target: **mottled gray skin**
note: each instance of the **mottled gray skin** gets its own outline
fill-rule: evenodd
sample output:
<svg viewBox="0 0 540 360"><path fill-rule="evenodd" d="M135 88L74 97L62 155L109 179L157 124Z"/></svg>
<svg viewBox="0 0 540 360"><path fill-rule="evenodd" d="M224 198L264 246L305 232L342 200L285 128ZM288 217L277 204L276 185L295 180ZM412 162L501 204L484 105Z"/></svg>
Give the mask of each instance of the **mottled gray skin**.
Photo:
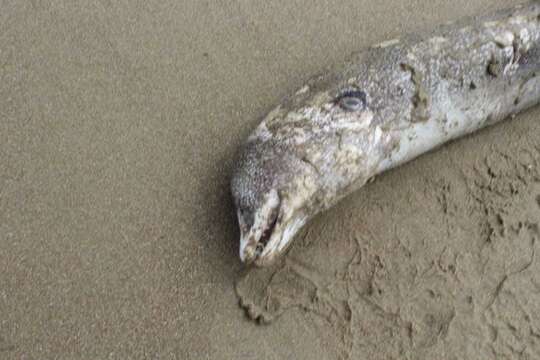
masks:
<svg viewBox="0 0 540 360"><path fill-rule="evenodd" d="M288 246L299 229L316 214L330 207L343 197L362 186L373 176L407 161L446 142L511 116L537 103L540 97L540 2L535 2L480 18L471 19L443 27L430 37L424 38L413 36L384 43L353 55L350 61L334 72L313 79L269 114L249 138L239 158L232 180L231 189L237 208L241 234L240 256L243 261L260 265L270 265ZM362 90L367 96L366 106L354 111L343 109L337 100L341 94L352 90Z"/></svg>

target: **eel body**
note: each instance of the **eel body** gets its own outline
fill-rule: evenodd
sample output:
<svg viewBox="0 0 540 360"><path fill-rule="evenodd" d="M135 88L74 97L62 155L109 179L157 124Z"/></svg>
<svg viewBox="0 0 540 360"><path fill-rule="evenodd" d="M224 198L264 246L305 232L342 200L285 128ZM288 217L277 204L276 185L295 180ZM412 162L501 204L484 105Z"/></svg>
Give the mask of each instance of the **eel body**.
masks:
<svg viewBox="0 0 540 360"><path fill-rule="evenodd" d="M330 207L345 196L362 186L375 175L404 163L440 145L512 116L538 103L540 99L540 1L533 2L486 16L473 18L442 27L426 37L412 35L380 44L356 53L338 69L312 79L268 114L247 140L236 163L231 183L240 229L240 257L242 261L262 266L270 264L290 245L296 233L316 214Z"/></svg>

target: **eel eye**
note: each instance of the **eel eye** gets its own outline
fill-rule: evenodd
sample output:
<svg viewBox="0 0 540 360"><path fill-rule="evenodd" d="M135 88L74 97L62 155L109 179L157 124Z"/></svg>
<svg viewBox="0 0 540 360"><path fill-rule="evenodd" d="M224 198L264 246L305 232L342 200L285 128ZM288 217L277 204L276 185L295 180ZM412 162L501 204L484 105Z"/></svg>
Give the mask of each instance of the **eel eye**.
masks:
<svg viewBox="0 0 540 360"><path fill-rule="evenodd" d="M352 111L350 112L361 110L366 107L367 99L366 93L362 91L347 91L341 95L337 98L337 102L342 109L348 111Z"/></svg>

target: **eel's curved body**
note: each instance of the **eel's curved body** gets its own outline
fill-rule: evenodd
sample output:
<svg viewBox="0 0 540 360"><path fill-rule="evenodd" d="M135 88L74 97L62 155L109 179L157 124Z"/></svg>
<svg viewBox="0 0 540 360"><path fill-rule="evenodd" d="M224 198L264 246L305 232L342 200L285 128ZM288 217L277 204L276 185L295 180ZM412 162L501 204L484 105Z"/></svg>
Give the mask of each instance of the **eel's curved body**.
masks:
<svg viewBox="0 0 540 360"><path fill-rule="evenodd" d="M384 43L353 55L352 59L336 71L313 79L266 116L248 140L238 160L231 184L241 230L240 257L245 262L268 265L285 250L298 230L314 215L328 208L378 174L414 158L444 143L506 118L536 104L540 99L540 2L535 1L526 5L444 27L428 38L410 37Z"/></svg>

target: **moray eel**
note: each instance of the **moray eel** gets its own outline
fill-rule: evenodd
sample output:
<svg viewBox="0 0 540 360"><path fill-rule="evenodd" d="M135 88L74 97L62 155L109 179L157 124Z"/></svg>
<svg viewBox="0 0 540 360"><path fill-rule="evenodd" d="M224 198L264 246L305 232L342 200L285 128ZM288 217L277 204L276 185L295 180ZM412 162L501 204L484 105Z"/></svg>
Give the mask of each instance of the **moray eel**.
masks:
<svg viewBox="0 0 540 360"><path fill-rule="evenodd" d="M536 104L540 98L540 1L533 2L483 17L478 17L443 26L427 37L412 35L380 44L356 53L338 69L312 79L268 114L247 140L236 162L231 184L240 230L240 257L243 262L263 266L271 264L287 249L296 234L311 218L362 186L375 175L404 163L438 146L509 117Z"/></svg>

